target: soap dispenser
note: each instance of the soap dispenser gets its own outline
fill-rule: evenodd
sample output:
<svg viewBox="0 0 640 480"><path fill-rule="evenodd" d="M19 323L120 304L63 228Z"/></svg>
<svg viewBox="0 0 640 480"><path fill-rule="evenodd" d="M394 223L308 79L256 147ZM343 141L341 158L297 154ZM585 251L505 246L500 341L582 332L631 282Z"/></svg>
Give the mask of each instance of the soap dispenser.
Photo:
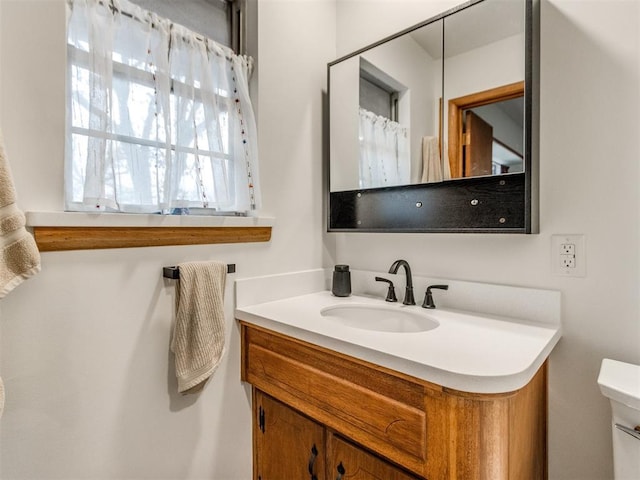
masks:
<svg viewBox="0 0 640 480"><path fill-rule="evenodd" d="M350 273L348 265L336 265L333 273L332 292L335 296L340 297L346 297L350 296L351 292L351 280Z"/></svg>

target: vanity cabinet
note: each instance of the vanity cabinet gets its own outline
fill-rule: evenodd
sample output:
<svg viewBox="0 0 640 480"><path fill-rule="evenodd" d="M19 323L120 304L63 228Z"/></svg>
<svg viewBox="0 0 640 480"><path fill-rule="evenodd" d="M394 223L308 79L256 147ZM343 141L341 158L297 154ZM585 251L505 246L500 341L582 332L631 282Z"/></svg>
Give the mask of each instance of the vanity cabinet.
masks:
<svg viewBox="0 0 640 480"><path fill-rule="evenodd" d="M284 478L305 478L321 480L379 478L405 480L417 478L433 480L541 480L547 478L546 431L546 362L526 386L514 392L494 394L480 394L453 390L241 321L242 358L241 377L254 386L254 480L280 480ZM337 469L341 463L346 473L342 473ZM314 444L318 453L314 458Z"/></svg>

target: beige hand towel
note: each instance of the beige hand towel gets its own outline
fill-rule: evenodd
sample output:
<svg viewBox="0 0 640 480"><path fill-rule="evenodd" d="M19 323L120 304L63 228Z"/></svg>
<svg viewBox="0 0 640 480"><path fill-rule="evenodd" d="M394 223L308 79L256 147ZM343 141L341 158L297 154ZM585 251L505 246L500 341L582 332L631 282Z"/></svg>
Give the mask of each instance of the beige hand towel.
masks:
<svg viewBox="0 0 640 480"><path fill-rule="evenodd" d="M214 373L219 364L225 350L225 321L223 305L227 270L226 264L217 262L187 262L179 265L180 276L176 289L176 321L172 339L171 349L175 355L175 365L179 392L184 394L195 393L201 390L209 377Z"/></svg>
<svg viewBox="0 0 640 480"><path fill-rule="evenodd" d="M0 132L0 298L2 298L22 282L40 271L40 255L34 239L25 229L25 217L15 204L16 196L10 169L3 145L2 137Z"/></svg>

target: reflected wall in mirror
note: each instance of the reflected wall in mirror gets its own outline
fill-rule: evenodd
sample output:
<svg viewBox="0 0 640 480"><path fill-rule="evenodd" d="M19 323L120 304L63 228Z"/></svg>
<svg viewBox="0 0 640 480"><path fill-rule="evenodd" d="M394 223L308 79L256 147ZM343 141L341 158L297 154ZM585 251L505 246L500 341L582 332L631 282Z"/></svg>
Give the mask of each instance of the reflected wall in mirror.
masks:
<svg viewBox="0 0 640 480"><path fill-rule="evenodd" d="M328 227L329 231L488 232L531 233L537 231L537 173L539 0L473 0L329 64L329 196Z"/></svg>

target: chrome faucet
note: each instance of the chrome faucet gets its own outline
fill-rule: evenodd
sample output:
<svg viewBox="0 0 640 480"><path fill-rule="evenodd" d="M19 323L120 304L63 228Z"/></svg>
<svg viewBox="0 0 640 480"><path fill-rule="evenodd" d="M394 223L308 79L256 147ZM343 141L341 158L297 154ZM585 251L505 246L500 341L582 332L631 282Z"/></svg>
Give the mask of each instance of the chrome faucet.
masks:
<svg viewBox="0 0 640 480"><path fill-rule="evenodd" d="M412 277L411 274L411 270L409 265L407 261L401 259L395 261L390 268L389 271L390 274L396 274L400 266L404 267L405 272L406 276L406 286L404 299L402 304L409 305L414 305L416 304L414 299Z"/></svg>

